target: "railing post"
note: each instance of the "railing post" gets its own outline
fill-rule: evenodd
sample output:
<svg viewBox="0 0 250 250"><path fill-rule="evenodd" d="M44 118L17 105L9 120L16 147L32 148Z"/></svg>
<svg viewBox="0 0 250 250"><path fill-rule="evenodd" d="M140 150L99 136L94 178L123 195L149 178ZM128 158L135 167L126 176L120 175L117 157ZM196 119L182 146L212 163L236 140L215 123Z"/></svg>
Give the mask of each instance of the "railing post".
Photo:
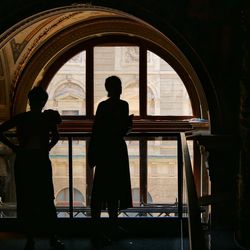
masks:
<svg viewBox="0 0 250 250"><path fill-rule="evenodd" d="M181 138L179 133L178 137L177 142L178 166L178 217L181 218L183 217L183 162L182 151Z"/></svg>
<svg viewBox="0 0 250 250"><path fill-rule="evenodd" d="M180 133L180 140L184 165L186 185L187 196L188 214L189 236L189 245L191 250L206 250L207 246L205 242L205 239L201 223L201 213L199 204L198 199L196 187L194 179L192 167L189 152L187 143L186 138L184 133Z"/></svg>
<svg viewBox="0 0 250 250"><path fill-rule="evenodd" d="M73 218L73 167L72 144L72 136L68 136L68 152L69 158L68 156L69 172L69 212L70 218Z"/></svg>
<svg viewBox="0 0 250 250"><path fill-rule="evenodd" d="M141 138L140 141L140 204L146 204L147 202L147 192L148 188L147 181L147 167L148 169L147 162L147 139L143 138Z"/></svg>
<svg viewBox="0 0 250 250"><path fill-rule="evenodd" d="M86 206L90 206L91 202L91 194L93 182L93 169L88 166L88 154L87 154L89 147L90 140L88 140L90 139L86 140Z"/></svg>

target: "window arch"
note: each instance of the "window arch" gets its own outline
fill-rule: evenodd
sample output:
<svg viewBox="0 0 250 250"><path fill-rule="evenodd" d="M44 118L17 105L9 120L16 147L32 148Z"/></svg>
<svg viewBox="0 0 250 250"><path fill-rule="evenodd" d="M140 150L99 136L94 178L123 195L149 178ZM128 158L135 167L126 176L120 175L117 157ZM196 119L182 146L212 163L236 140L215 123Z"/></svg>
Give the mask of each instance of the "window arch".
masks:
<svg viewBox="0 0 250 250"><path fill-rule="evenodd" d="M64 207L62 208L69 207L70 205L70 200L69 195L70 197L70 192L69 188L62 188L57 194L55 199L55 203L57 208ZM73 206L84 206L86 202L84 196L78 189L74 188L73 189ZM57 213L58 218L62 218L69 217L69 212L63 212L59 209ZM79 217L79 215L76 211L74 214L75 217Z"/></svg>
<svg viewBox="0 0 250 250"><path fill-rule="evenodd" d="M141 72L146 70L147 64L147 50L159 56L164 60L177 72L185 85L190 97L194 117L206 117L208 109L205 95L202 87L197 75L188 61L178 48L167 38L156 30L144 23L127 16L124 20L120 19L120 17L104 18L102 22L96 22L92 20L90 23L82 21L76 25L72 25L69 29L65 29L52 39L49 39L43 46L42 50L38 50L34 58L41 60L30 59L31 63L29 63L22 73L15 97L14 105L14 112L18 112L21 106L17 107L15 103L21 98L19 94L19 86L34 80L36 85L43 78L42 84L47 87L52 78L60 67L67 61L81 51L86 51L86 78L90 82L94 80L92 72L93 63L88 63L93 53L93 48L102 44L109 45L127 45L139 47L139 50L134 48L126 53L127 55L123 61L126 64L129 57L135 58L136 55L142 58L139 69L139 82L145 84L147 80L145 76L141 76ZM93 107L86 110L86 116L92 117L94 113L94 105L92 104L93 96L86 96L86 102ZM145 107L141 100L145 101L146 95L140 99L139 108ZM33 72L33 76L26 79L26 72ZM147 115L146 110L140 111L141 118ZM93 29L86 29L87 25L93 26ZM27 91L28 85L26 84L25 91ZM145 87L142 93L146 94ZM87 34L91 31L94 35ZM125 30L120 30L126 26ZM145 64L141 64L142 60ZM46 65L46 68L42 68Z"/></svg>
<svg viewBox="0 0 250 250"><path fill-rule="evenodd" d="M60 190L56 196L55 203L56 201L56 205L67 206L69 205L69 188L64 188ZM83 195L78 189L74 188L73 189L73 201L74 205L78 205L81 206L84 204L85 200Z"/></svg>
<svg viewBox="0 0 250 250"><path fill-rule="evenodd" d="M83 12L87 15L86 19L75 18L76 22L57 30L51 37L42 37L41 44L39 40L36 48L32 48L31 52L26 58L28 59L21 66L21 70L17 72L17 83L13 84L14 93L13 104L13 113L18 113L22 111L26 105L27 100L24 98L33 85L37 85L41 84L49 90L51 80L59 69L66 69L62 66L68 61L71 66L79 62L79 67L81 66L81 78L85 83L85 87L86 111L84 115L86 119L74 116L71 120L67 117L64 122L67 120L67 131L71 131L76 128L76 118L78 119L77 128L81 131L87 131L89 127L84 122L88 119L92 119L95 112L94 106L95 82L95 48L102 47L108 49L115 48L115 52L123 56L120 62L115 61L116 65L115 70L124 70L125 65L127 75L131 75L132 66L138 67L136 72L133 72L135 89L138 88L138 113L137 120L150 124L146 128L147 131L159 129L157 122L161 119L161 121L170 119L181 120L194 117L199 118L206 117L206 113L208 109L206 98L202 85L197 74L189 61L179 48L169 39L162 33L143 21L129 15L111 10L100 9L96 20L94 12L93 17L90 9L82 11L81 7L77 6L77 10L71 9L72 14ZM166 71L172 68L179 77L190 98L192 110L192 115L173 116L165 113L162 115L159 109L154 117L148 110L156 111L147 107L147 98L158 97L158 93L155 89L160 81L151 81L148 71L152 69L156 70L162 60L167 63L165 66ZM198 62L198 66L204 70L199 58L195 58ZM140 130L142 123L138 123L134 128ZM57 15L56 10L51 10L49 15ZM132 79L121 79L126 83L131 82ZM184 46L190 46L182 39L179 44L183 42ZM167 130L165 122L160 129ZM62 131L66 127L60 126ZM60 11L68 11L62 8ZM46 16L45 12L41 18ZM120 57L116 55L115 60ZM157 106L160 106L158 99ZM83 56L79 53L83 51ZM104 76L101 80L105 80ZM154 104L156 107L156 99ZM71 125L68 121L72 121Z"/></svg>
<svg viewBox="0 0 250 250"><path fill-rule="evenodd" d="M85 83L86 99L82 99L83 107L86 111L85 117L90 120L94 116L97 105L100 101L106 99L106 92L104 86L104 82L105 78L111 75L117 75L121 78L123 85L123 91L122 98L126 100L131 104L129 109L140 119L148 120L157 119L165 120L174 119L179 120L190 119L194 117L201 118L199 101L196 95L192 95L192 90L188 92L184 82L178 74L168 62L162 57L153 52L151 47L143 45L137 40L129 39L129 43L117 38L117 40L111 44L107 41L103 42L102 40L93 42L77 54L72 57L68 57L66 63L64 57L62 61L58 61L60 67L57 74L60 74L61 68L64 68L73 58L83 54L85 55L85 69L79 69L89 74L82 74ZM51 87L52 81L46 84Z"/></svg>

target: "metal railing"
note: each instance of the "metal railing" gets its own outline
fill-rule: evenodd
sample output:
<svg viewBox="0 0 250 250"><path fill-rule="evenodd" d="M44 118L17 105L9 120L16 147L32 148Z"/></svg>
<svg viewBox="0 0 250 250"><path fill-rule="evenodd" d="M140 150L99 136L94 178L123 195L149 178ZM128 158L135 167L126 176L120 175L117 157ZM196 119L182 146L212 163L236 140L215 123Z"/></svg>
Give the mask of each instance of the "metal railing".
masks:
<svg viewBox="0 0 250 250"><path fill-rule="evenodd" d="M139 206L125 210L119 211L126 216L130 213L134 213L137 216L152 216L153 213L157 213L161 215L167 216L172 213L180 220L182 220L184 216L188 218L188 225L190 250L201 250L206 249L205 239L201 223L201 209L198 203L198 199L194 179L187 141L184 133L172 132L133 132L124 138L127 140L136 140L140 142L139 147L143 146L143 143L153 140L172 140L177 141L177 164L178 176L177 180L178 190L177 194L178 196L176 204L164 204L160 206L156 204L143 204L143 199L140 201L143 206ZM68 140L68 178L69 196L68 207L57 207L58 213L63 212L68 213L70 219L74 219L77 213L81 213L86 215L90 214L90 210L89 206L74 206L73 191L74 186L73 185L73 140L82 140L86 141L86 148L88 148L88 142L92 133L70 133L66 132L60 134L62 140ZM14 211L16 207L12 205L9 207L3 204L0 208L0 215L4 215L5 211ZM89 192L91 191L91 187L89 187ZM140 153L140 159L142 156ZM91 179L94 176L90 176Z"/></svg>
<svg viewBox="0 0 250 250"><path fill-rule="evenodd" d="M144 154L141 152L143 148L148 141L157 139L158 140L173 140L177 141L177 155L177 159L178 177L177 181L178 189L178 197L177 202L174 207L173 204L167 205L169 204L162 205L161 210L166 210L166 213L170 213L171 207L173 211L171 213L176 215L181 219L183 215L183 198L182 200L183 192L183 166L181 157L180 138L179 133L167 132L133 132L124 138L128 141L139 141L140 153L140 160L142 160ZM69 199L68 208L57 207L59 213L62 209L69 214L69 218L75 218L76 207L74 206L73 193L73 153L73 140L86 140L86 151L87 151L89 139L90 139L91 133L80 133L76 132L70 133L61 133L61 139L68 141L68 169L69 181L68 185L69 189ZM137 209L144 209L145 212L148 208L152 212L155 206L152 203L150 207L145 207L146 201L141 198L140 202L142 206L137 207ZM86 207L82 207L82 211L84 214L87 209L88 211L88 206ZM91 191L92 182L87 188L87 192ZM144 194L143 197L147 197ZM86 195L88 200L88 195ZM78 214L80 208L78 209Z"/></svg>

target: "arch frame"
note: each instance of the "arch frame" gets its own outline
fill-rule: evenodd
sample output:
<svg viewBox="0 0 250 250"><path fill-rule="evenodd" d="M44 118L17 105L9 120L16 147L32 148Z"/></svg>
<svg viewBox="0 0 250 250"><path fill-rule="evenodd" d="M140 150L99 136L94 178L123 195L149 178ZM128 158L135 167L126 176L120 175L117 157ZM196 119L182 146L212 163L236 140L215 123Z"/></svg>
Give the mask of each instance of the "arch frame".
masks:
<svg viewBox="0 0 250 250"><path fill-rule="evenodd" d="M208 110L207 101L200 82L191 65L186 58L174 44L160 33L156 33L151 27L147 29L139 23L137 24L126 19L113 17L111 18L105 18L94 23L90 22L75 25L58 33L53 39L50 39L40 47L36 51L30 59L26 66L22 71L18 79L18 83L14 93L13 108L13 113L18 113L24 111L25 104L22 96L28 92L34 84L37 84L39 77L43 79L43 84L46 85L57 69L52 67L57 64L57 68L62 65L64 61L68 59L87 46L103 42L109 42L113 39L114 40L126 41L131 43L132 41L136 44L147 44L147 48L150 48L153 52L157 51L163 59L167 58L167 62L175 69L182 79L187 88L191 100L198 100L202 106L202 110ZM196 101L192 106L195 115L199 115L200 111ZM207 115L202 113L202 116Z"/></svg>
<svg viewBox="0 0 250 250"><path fill-rule="evenodd" d="M156 25L160 30L155 29L152 25L157 24L157 16L150 18L150 24L139 18L124 12L109 8L97 6L87 6L83 3L76 6L66 6L45 11L37 14L23 21L21 25L17 25L19 30L30 22L34 23L35 21L60 13L66 13L70 11L102 11L111 14L103 18L84 20L74 25L69 26L55 34L52 38L47 40L36 48L25 65L18 74L12 96L10 112L12 115L23 111L26 104L21 96L28 93L32 86L35 84L44 76L48 78L52 68L59 59L66 56L68 52L81 43L86 43L95 38L97 39L112 35L119 35L141 39L148 42L153 46L155 46L166 54L170 54L178 64L181 70L185 67L185 71L184 82L192 82L190 91L194 93L199 101L198 106L195 103L195 109L200 110L201 116L205 118L211 118L210 126L215 128L214 130L220 131L223 122L221 118L221 107L213 83L205 66L197 54L186 40L172 26L167 23L163 26ZM44 61L44 54L50 55ZM176 66L175 69L179 74L179 70ZM5 34L10 34L12 29ZM38 66L34 61L39 61ZM211 111L209 116L206 112ZM54 50L55 54L50 52ZM169 31L169 36L166 35ZM30 72L32 73L27 77ZM56 40L56 42L51 41Z"/></svg>

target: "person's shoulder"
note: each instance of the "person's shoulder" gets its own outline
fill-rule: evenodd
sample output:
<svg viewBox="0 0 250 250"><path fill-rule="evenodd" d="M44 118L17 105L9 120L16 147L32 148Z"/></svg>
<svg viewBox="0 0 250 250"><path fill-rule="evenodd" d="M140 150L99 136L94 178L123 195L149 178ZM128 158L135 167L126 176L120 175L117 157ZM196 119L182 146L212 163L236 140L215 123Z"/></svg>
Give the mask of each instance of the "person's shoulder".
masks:
<svg viewBox="0 0 250 250"><path fill-rule="evenodd" d="M50 109L46 110L44 110L43 113L46 119L48 119L48 121L58 124L61 123L62 120L60 115L58 111Z"/></svg>
<svg viewBox="0 0 250 250"><path fill-rule="evenodd" d="M106 105L109 101L109 99L107 99L102 101L97 105L100 106Z"/></svg>
<svg viewBox="0 0 250 250"><path fill-rule="evenodd" d="M125 106L123 107L128 107L129 106L128 102L124 100L120 100L121 105Z"/></svg>
<svg viewBox="0 0 250 250"><path fill-rule="evenodd" d="M105 101L101 101L98 105L98 109L101 109L108 105L108 100L103 100Z"/></svg>
<svg viewBox="0 0 250 250"><path fill-rule="evenodd" d="M128 105L128 102L124 100L121 99L120 102L124 105Z"/></svg>

